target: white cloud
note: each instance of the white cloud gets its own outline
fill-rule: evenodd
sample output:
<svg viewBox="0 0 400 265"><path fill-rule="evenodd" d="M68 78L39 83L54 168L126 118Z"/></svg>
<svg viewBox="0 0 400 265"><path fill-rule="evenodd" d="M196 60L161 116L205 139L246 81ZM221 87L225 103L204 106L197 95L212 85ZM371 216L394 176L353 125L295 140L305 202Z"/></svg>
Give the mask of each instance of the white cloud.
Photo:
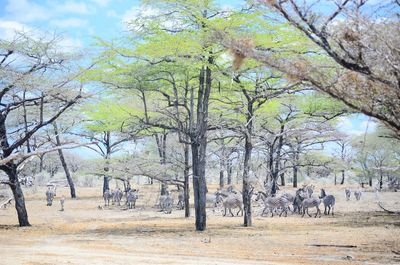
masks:
<svg viewBox="0 0 400 265"><path fill-rule="evenodd" d="M57 5L55 6L57 11L61 13L67 13L84 14L88 14L89 12L89 10L86 4L87 3L82 2L66 1L61 5Z"/></svg>
<svg viewBox="0 0 400 265"><path fill-rule="evenodd" d="M39 4L32 2L34 1L20 0L8 0L8 1L5 7L6 15L5 17L19 22L30 22L45 21L49 20L53 18L60 17L62 14L69 13L84 15L89 13L89 10L85 2L66 1L62 3L58 1L50 1L45 3Z"/></svg>
<svg viewBox="0 0 400 265"><path fill-rule="evenodd" d="M376 122L372 121L363 121L359 124L355 118L345 117L341 117L337 119L340 120L336 126L338 130L348 135L361 135L365 134L366 130L367 130L367 133L370 133L375 131L377 125ZM367 125L368 127L368 131L367 129Z"/></svg>
<svg viewBox="0 0 400 265"><path fill-rule="evenodd" d="M49 19L53 15L49 10L42 6L25 0L9 0L5 8L6 11L13 20L24 22L41 21Z"/></svg>
<svg viewBox="0 0 400 265"><path fill-rule="evenodd" d="M77 18L70 18L68 19L61 19L53 20L49 23L53 26L60 28L65 28L78 27L82 27L88 24L87 20L85 20Z"/></svg>
<svg viewBox="0 0 400 265"><path fill-rule="evenodd" d="M91 1L100 6L103 7L107 6L109 4L110 0L91 0Z"/></svg>
<svg viewBox="0 0 400 265"><path fill-rule="evenodd" d="M14 21L8 20L4 20L0 19L0 35L1 35L3 39L11 41L15 36L15 34L18 30L19 32L24 31L30 31L34 30L30 27L24 24Z"/></svg>
<svg viewBox="0 0 400 265"><path fill-rule="evenodd" d="M67 37L60 41L59 46L68 51L74 51L83 48L83 44L79 39L75 39Z"/></svg>

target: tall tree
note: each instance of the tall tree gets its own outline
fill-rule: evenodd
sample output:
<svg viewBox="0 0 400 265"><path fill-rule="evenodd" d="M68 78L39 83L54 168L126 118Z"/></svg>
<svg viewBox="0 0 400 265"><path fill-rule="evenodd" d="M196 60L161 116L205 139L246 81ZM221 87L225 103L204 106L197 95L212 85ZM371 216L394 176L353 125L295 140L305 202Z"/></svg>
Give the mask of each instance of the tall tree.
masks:
<svg viewBox="0 0 400 265"><path fill-rule="evenodd" d="M7 174L9 179L8 183L14 195L16 209L20 226L30 226L23 193L18 179L17 166L25 159L11 159L18 158L17 152L33 152L29 140L43 128L52 123L81 98L81 91L78 84L73 82L78 76L77 72L70 63L74 56L62 52L57 37L41 36L30 37L30 33L18 32L12 40L0 39L0 70L2 77L2 81L0 85L0 136L1 156L4 161L9 160L4 164L0 165L0 169Z"/></svg>

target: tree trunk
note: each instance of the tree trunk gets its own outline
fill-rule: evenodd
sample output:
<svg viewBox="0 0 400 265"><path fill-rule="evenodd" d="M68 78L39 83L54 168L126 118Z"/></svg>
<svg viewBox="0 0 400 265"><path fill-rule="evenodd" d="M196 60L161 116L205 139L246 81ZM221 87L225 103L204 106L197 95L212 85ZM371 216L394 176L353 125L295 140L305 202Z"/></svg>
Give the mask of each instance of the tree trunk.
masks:
<svg viewBox="0 0 400 265"><path fill-rule="evenodd" d="M76 198L76 194L74 185L73 180L72 178L66 162L65 159L62 149L58 149L58 154L63 168L65 172L68 183L70 188L70 192L71 198ZM56 145L61 147L61 143L58 130L57 124L54 121L53 125L56 141Z"/></svg>
<svg viewBox="0 0 400 265"><path fill-rule="evenodd" d="M280 175L281 185L281 186L285 186L285 175L283 171Z"/></svg>
<svg viewBox="0 0 400 265"><path fill-rule="evenodd" d="M244 161L243 182L242 192L244 209L244 227L248 227L252 226L252 222L251 201L251 186L249 182L249 177L250 165L252 149L252 145L250 137L246 137Z"/></svg>
<svg viewBox="0 0 400 265"><path fill-rule="evenodd" d="M341 170L341 176L342 176L340 184L343 185L345 180L345 170Z"/></svg>
<svg viewBox="0 0 400 265"><path fill-rule="evenodd" d="M19 226L30 226L30 224L28 218L27 210L26 209L24 196L20 184L18 180L17 170L17 166L15 164L11 163L3 167L2 170L8 175L10 183L10 187L12 191L14 198L15 202L15 206L17 213L19 224Z"/></svg>
<svg viewBox="0 0 400 265"><path fill-rule="evenodd" d="M380 191L383 187L383 173L381 169L380 172L380 178L379 183Z"/></svg>
<svg viewBox="0 0 400 265"><path fill-rule="evenodd" d="M190 145L186 144L184 146L184 167L185 165L184 172L184 193L185 213L185 218L190 217L190 204L189 200L190 196L189 183L189 168L190 170L189 161L189 146Z"/></svg>
<svg viewBox="0 0 400 265"><path fill-rule="evenodd" d="M206 195L207 191L205 177L205 154L204 157L201 153L200 148L197 144L192 144L192 157L193 183L194 198L195 210L195 215L196 221L195 223L197 231L204 231L206 228Z"/></svg>
<svg viewBox="0 0 400 265"><path fill-rule="evenodd" d="M335 172L334 177L334 185L337 185L337 176Z"/></svg>
<svg viewBox="0 0 400 265"><path fill-rule="evenodd" d="M369 173L369 177L368 175L369 179L369 186L372 187L372 177Z"/></svg>
<svg viewBox="0 0 400 265"><path fill-rule="evenodd" d="M200 71L199 80L199 87L197 101L197 108L196 112L197 116L197 123L191 138L192 157L193 185L195 209L196 229L198 231L204 231L206 228L206 198L207 188L205 175L206 161L207 135L206 135L208 124L208 113L209 99L211 88L211 69L207 66L203 66ZM208 61L209 64L213 64L213 58L209 56Z"/></svg>
<svg viewBox="0 0 400 265"><path fill-rule="evenodd" d="M222 189L224 186L224 170L222 169L220 169L219 176L220 174L219 179L219 187Z"/></svg>
<svg viewBox="0 0 400 265"><path fill-rule="evenodd" d="M297 188L298 184L298 168L296 164L294 167L293 165L293 187Z"/></svg>
<svg viewBox="0 0 400 265"><path fill-rule="evenodd" d="M110 190L109 183L109 178L108 176L104 176L103 179L103 195L106 190Z"/></svg>
<svg viewBox="0 0 400 265"><path fill-rule="evenodd" d="M232 185L232 177L233 169L232 160L230 159L228 159L227 164L227 185Z"/></svg>

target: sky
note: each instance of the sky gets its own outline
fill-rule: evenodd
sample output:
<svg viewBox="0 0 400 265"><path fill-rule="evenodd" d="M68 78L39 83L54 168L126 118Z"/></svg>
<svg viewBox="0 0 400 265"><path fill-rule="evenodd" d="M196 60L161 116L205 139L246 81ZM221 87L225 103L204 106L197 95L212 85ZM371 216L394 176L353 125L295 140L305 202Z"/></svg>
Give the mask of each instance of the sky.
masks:
<svg viewBox="0 0 400 265"><path fill-rule="evenodd" d="M90 51L93 47L96 36L105 39L110 39L115 38L126 32L126 22L136 17L140 6L140 0L86 0L82 1L76 0L0 0L0 37L8 39L12 39L15 30L26 30L24 31L36 30L44 32L61 34L63 37L62 46L68 49L74 49ZM337 126L340 131L352 135L361 135L365 133L368 123L368 132L375 131L376 123L364 115L359 114L346 117L341 117ZM239 5L245 2L240 0L219 0L221 6L226 7Z"/></svg>

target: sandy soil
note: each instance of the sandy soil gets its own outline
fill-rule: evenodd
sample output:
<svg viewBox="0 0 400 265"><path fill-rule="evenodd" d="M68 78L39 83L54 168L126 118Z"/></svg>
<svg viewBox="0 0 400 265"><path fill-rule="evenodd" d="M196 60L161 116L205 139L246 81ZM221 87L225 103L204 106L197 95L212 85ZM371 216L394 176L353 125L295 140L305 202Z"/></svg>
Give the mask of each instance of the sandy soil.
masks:
<svg viewBox="0 0 400 265"><path fill-rule="evenodd" d="M243 217L222 217L220 212L208 211L208 230L200 233L194 231L194 218L183 219L184 212L176 210L169 215L158 212L154 206L158 196L151 186L140 187L141 195L135 210L122 210L123 207L111 206L100 210L97 206L103 204L99 192L100 188L79 188L77 200L66 199L65 211L61 213L58 199L63 194L67 196L68 192L66 188L57 191L58 198L52 207L46 207L44 188L35 191L26 191L27 206L32 227L22 228L15 225L17 222L15 209L11 207L0 211L0 244L2 252L0 264L239 264L400 264L400 216L390 215L383 212L376 206L373 192L365 192L361 201L345 201L343 189L332 188L327 191L337 197L336 216L322 216L322 218L302 218L296 214L285 217L259 217L260 207L254 206L254 226L250 228L242 228ZM400 193L386 192L379 195L388 207L400 210ZM356 247L317 247L313 244L351 245Z"/></svg>

